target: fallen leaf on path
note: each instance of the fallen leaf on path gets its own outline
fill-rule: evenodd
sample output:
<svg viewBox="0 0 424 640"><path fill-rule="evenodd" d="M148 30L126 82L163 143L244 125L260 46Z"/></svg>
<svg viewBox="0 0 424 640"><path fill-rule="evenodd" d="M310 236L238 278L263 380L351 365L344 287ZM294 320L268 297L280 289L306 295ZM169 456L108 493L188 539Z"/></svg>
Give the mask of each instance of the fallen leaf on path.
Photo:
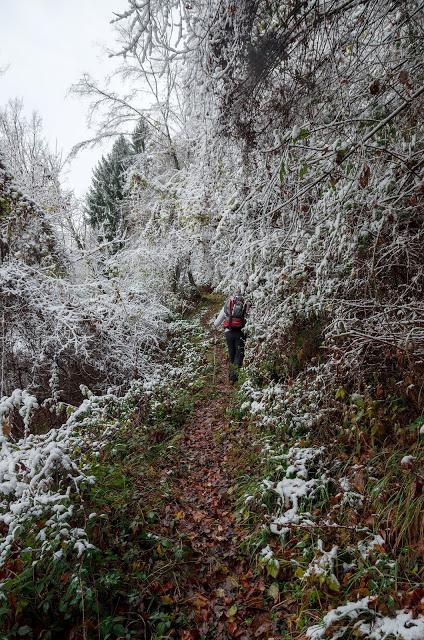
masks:
<svg viewBox="0 0 424 640"><path fill-rule="evenodd" d="M271 626L272 626L270 622L266 622L256 629L255 633L255 637L259 637L263 634L267 633L271 628Z"/></svg>
<svg viewBox="0 0 424 640"><path fill-rule="evenodd" d="M198 593L194 595L188 600L193 604L194 607L199 609L205 607L207 607L209 603L208 599L202 594Z"/></svg>
<svg viewBox="0 0 424 640"><path fill-rule="evenodd" d="M205 512L199 511L193 511L192 515L193 519L195 522L199 522L203 519L204 519L206 515Z"/></svg>
<svg viewBox="0 0 424 640"><path fill-rule="evenodd" d="M183 630L180 634L180 640L196 640L198 637L198 633L195 631Z"/></svg>
<svg viewBox="0 0 424 640"><path fill-rule="evenodd" d="M167 595L163 595L165 596L161 596L161 600L163 604L173 604L174 600L171 596Z"/></svg>
<svg viewBox="0 0 424 640"><path fill-rule="evenodd" d="M234 588L232 589L236 588L236 590L239 586L239 583L236 577L235 577L231 575L226 578L226 585L229 589Z"/></svg>

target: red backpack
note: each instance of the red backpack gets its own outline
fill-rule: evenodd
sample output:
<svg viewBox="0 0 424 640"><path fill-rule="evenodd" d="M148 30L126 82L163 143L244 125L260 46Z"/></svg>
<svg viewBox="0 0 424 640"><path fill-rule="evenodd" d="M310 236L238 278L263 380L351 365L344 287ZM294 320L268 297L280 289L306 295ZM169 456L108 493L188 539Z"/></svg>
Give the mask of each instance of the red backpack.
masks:
<svg viewBox="0 0 424 640"><path fill-rule="evenodd" d="M226 317L223 324L225 328L242 328L245 324L245 317L248 310L248 304L242 296L235 296L230 298L225 305L224 309Z"/></svg>

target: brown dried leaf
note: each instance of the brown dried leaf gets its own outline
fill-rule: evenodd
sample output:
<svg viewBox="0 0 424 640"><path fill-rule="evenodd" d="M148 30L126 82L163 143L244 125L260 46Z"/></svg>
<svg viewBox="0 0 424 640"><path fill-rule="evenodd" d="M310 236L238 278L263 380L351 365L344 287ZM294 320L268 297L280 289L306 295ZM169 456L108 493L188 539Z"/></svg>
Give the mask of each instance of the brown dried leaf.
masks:
<svg viewBox="0 0 424 640"><path fill-rule="evenodd" d="M369 180L371 173L369 165L365 163L363 167L358 181L361 188L365 188L368 186Z"/></svg>
<svg viewBox="0 0 424 640"><path fill-rule="evenodd" d="M197 593L192 596L189 600L195 608L199 609L202 608L207 607L209 603L208 599L202 594L201 593Z"/></svg>
<svg viewBox="0 0 424 640"><path fill-rule="evenodd" d="M409 76L408 72L405 70L401 70L399 74L399 82L405 86L406 88L411 89L412 87L411 82L410 84Z"/></svg>

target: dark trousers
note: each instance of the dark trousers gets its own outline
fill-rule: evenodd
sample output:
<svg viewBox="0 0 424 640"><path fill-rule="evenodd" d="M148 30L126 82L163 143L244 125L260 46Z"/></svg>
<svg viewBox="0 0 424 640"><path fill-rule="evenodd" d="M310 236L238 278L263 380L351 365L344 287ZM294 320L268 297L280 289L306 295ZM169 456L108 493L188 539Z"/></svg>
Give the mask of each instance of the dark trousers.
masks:
<svg viewBox="0 0 424 640"><path fill-rule="evenodd" d="M230 365L230 381L235 382L238 377L238 370L242 365L244 356L245 336L241 329L237 329L233 328L225 332L225 334L228 350Z"/></svg>

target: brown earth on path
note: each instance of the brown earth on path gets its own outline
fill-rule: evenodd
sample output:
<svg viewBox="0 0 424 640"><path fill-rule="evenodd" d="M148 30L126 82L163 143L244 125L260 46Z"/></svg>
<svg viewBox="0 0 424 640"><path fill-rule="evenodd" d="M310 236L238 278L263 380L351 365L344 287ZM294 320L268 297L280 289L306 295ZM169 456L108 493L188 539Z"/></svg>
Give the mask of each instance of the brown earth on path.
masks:
<svg viewBox="0 0 424 640"><path fill-rule="evenodd" d="M230 399L231 387L228 382L227 358L223 346L223 339L220 335L214 348L216 367L215 386L211 382L210 397L199 403L184 431L174 465L175 473L171 482L169 500L160 519L162 532L166 535L166 522L172 527L172 536L182 539L191 549L191 560L184 575L179 574L158 587L173 609L182 613L181 630L174 626L181 640L224 640L228 638L253 639L288 638L282 631L282 613L267 593L264 579L259 570L251 567L250 559L243 554L240 546L247 532L236 522L231 471L234 464L234 446L239 453L244 444L249 448L249 436L242 425L235 429L230 427L226 412Z"/></svg>

